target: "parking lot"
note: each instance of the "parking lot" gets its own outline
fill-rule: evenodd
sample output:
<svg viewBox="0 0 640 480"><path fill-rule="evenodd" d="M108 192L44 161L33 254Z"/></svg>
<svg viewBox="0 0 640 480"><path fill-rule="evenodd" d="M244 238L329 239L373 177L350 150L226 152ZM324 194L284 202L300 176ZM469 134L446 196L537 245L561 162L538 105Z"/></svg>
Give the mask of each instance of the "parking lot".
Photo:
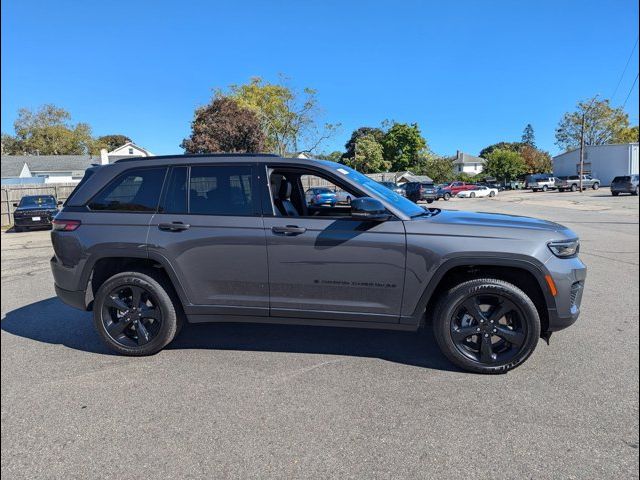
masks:
<svg viewBox="0 0 640 480"><path fill-rule="evenodd" d="M127 358L110 354L94 332L90 315L65 306L55 298L48 262L52 254L48 232L2 233L2 476L8 478L410 478L629 478L638 476L639 218L638 197L612 197L606 188L582 193L501 192L497 198L439 200L430 207L496 212L539 217L563 223L577 232L582 240L582 258L589 268L582 315L576 326L552 336L550 347L541 341L531 359L508 375L482 376L458 371L439 353L429 330L416 333L328 328L257 325L188 325L172 345L152 358Z"/></svg>

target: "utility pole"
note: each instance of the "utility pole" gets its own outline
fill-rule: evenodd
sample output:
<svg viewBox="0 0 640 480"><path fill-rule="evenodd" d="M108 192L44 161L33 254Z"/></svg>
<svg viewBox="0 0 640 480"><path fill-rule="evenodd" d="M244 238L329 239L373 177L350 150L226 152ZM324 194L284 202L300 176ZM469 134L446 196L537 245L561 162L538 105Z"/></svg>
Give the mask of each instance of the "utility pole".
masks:
<svg viewBox="0 0 640 480"><path fill-rule="evenodd" d="M580 157L579 180L579 189L580 193L583 193L583 186L584 164L584 141L585 121L586 115L599 95L598 93L591 101L587 108L583 111L582 118L581 128L580 149Z"/></svg>

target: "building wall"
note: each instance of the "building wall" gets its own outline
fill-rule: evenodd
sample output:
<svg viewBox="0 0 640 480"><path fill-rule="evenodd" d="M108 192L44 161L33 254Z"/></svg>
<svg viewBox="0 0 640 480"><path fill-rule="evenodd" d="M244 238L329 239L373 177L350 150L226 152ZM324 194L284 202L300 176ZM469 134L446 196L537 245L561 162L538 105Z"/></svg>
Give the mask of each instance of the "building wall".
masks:
<svg viewBox="0 0 640 480"><path fill-rule="evenodd" d="M608 186L615 176L634 174L638 173L638 144L617 144L615 145L589 146L585 147L584 172L601 180L603 186ZM553 176L579 175L580 150L578 149L553 157Z"/></svg>
<svg viewBox="0 0 640 480"><path fill-rule="evenodd" d="M455 168L458 173L466 173L472 175L480 174L483 170L483 165L479 163L466 163L464 164L455 164Z"/></svg>

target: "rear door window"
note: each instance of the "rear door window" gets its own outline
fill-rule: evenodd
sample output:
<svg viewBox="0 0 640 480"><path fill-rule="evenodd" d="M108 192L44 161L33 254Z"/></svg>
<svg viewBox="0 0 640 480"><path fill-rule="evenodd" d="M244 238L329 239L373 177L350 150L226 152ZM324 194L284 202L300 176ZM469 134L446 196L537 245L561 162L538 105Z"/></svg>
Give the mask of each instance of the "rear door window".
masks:
<svg viewBox="0 0 640 480"><path fill-rule="evenodd" d="M253 192L253 183L252 166L192 166L189 185L189 213L205 215L220 215L247 216L255 214L255 196Z"/></svg>
<svg viewBox="0 0 640 480"><path fill-rule="evenodd" d="M161 167L159 168L147 168L133 169L123 173L117 177L92 199L89 204L90 210L105 211L134 212L152 212L156 210L159 202L160 194L167 168Z"/></svg>

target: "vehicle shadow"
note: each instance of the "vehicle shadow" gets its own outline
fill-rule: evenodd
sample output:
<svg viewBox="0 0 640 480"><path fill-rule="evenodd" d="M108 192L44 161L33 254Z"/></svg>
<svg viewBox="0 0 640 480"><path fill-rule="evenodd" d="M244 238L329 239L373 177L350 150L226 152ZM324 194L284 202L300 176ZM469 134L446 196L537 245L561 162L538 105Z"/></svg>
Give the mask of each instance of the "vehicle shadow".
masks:
<svg viewBox="0 0 640 480"><path fill-rule="evenodd" d="M461 371L451 364L438 349L429 327L417 332L409 332L331 327L297 326L258 324L221 323L209 324L185 325L179 336L166 348L174 350L200 349L303 353L339 355L375 358L398 363L432 369L452 371ZM7 312L1 323L2 331L39 342L64 345L69 348L96 354L112 355L94 330L91 314L68 307L54 297Z"/></svg>

